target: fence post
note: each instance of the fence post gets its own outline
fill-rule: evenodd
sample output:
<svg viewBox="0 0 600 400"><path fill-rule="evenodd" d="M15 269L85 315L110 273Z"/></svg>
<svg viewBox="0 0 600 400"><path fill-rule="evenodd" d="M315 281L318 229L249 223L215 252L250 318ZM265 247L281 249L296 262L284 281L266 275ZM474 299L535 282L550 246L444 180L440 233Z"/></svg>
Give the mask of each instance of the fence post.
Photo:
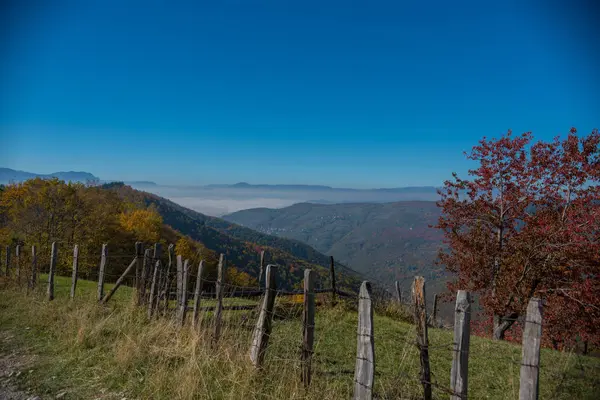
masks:
<svg viewBox="0 0 600 400"><path fill-rule="evenodd" d="M313 352L315 317L315 296L314 291L315 277L316 273L310 269L306 269L304 272L304 301L303 324L303 338L302 361L302 381L305 387L309 387L311 380L311 364Z"/></svg>
<svg viewBox="0 0 600 400"><path fill-rule="evenodd" d="M17 244L15 250L16 273L16 280L18 285L22 284L21 283L20 258L20 246L21 245Z"/></svg>
<svg viewBox="0 0 600 400"><path fill-rule="evenodd" d="M136 263L135 280L135 290L136 302L139 307L142 303L141 282L141 275L143 268L143 252L142 243L138 241L135 244L135 259Z"/></svg>
<svg viewBox="0 0 600 400"><path fill-rule="evenodd" d="M399 304L402 304L402 294L400 286L399 281L395 281L395 287L397 300Z"/></svg>
<svg viewBox="0 0 600 400"><path fill-rule="evenodd" d="M148 273L151 255L150 257L150 249L145 249L144 251L142 267L140 281L139 286L140 284L140 305L146 305L146 285L148 278Z"/></svg>
<svg viewBox="0 0 600 400"><path fill-rule="evenodd" d="M57 252L57 246L56 242L53 242L51 248L51 255L49 272L48 277L47 297L50 302L54 299L54 277L56 268Z"/></svg>
<svg viewBox="0 0 600 400"><path fill-rule="evenodd" d="M130 264L119 278L112 289L109 292L102 300L103 305L104 304L108 302L108 301L114 294L121 285L126 277L130 272L137 264L138 261L137 256Z"/></svg>
<svg viewBox="0 0 600 400"><path fill-rule="evenodd" d="M101 259L98 276L98 301L102 301L102 300L104 296L104 277L107 260L107 244L103 244L102 247L102 252Z"/></svg>
<svg viewBox="0 0 600 400"><path fill-rule="evenodd" d="M78 276L78 245L75 245L74 248L73 257L72 278L72 283L70 293L70 298L74 300Z"/></svg>
<svg viewBox="0 0 600 400"><path fill-rule="evenodd" d="M216 295L217 303L215 313L215 323L213 341L216 344L218 341L220 336L222 313L223 304L224 281L226 262L224 254L221 253L220 255L218 267L218 276L216 286Z"/></svg>
<svg viewBox="0 0 600 400"><path fill-rule="evenodd" d="M168 247L168 258L169 258L165 274L164 285L164 292L163 294L165 298L164 309L164 313L166 314L168 310L169 300L170 300L171 280L171 271L174 255L174 245L170 244Z"/></svg>
<svg viewBox="0 0 600 400"><path fill-rule="evenodd" d="M261 250L260 255L260 261L259 272L258 285L260 290L263 286L262 279L263 279L264 267L264 254L265 254L264 250Z"/></svg>
<svg viewBox="0 0 600 400"><path fill-rule="evenodd" d="M181 289L181 303L179 317L179 322L182 327L185 322L187 307L188 298L187 293L187 288L189 269L189 261L190 260L186 259L183 264L181 284L182 285Z"/></svg>
<svg viewBox="0 0 600 400"><path fill-rule="evenodd" d="M523 333L522 358L520 372L520 381L519 400L537 400L539 388L539 374L540 350L542 327L542 303L540 298L531 298L528 304Z"/></svg>
<svg viewBox="0 0 600 400"><path fill-rule="evenodd" d="M160 260L156 260L154 269L149 296L148 306L147 311L148 318L152 318L153 313L155 304L156 297L157 277L159 272L160 264Z"/></svg>
<svg viewBox="0 0 600 400"><path fill-rule="evenodd" d="M431 400L432 396L429 358L428 349L427 315L425 297L425 281L423 277L417 276L414 280L412 290L414 309L414 316L417 333L417 345L420 351L421 379L424 391L424 400Z"/></svg>
<svg viewBox="0 0 600 400"><path fill-rule="evenodd" d="M358 317L357 342L357 353L355 366L353 399L365 399L369 400L373 398L373 390L375 370L375 354L373 320L372 297L372 288L370 282L364 280L361 285L359 294Z"/></svg>
<svg viewBox="0 0 600 400"><path fill-rule="evenodd" d="M179 314L181 307L182 289L181 291L182 283L183 261L182 257L181 255L177 255L176 260L176 269L177 267L176 274L177 283L176 294L177 299L176 304L177 314Z"/></svg>
<svg viewBox="0 0 600 400"><path fill-rule="evenodd" d="M5 255L5 274L7 277L7 279L10 275L10 246L7 245L5 249L6 250Z"/></svg>
<svg viewBox="0 0 600 400"><path fill-rule="evenodd" d="M193 327L195 328L198 323L198 317L200 302L202 287L203 260L201 260L198 267L196 279L195 289L194 296L193 319Z"/></svg>
<svg viewBox="0 0 600 400"><path fill-rule="evenodd" d="M32 271L31 280L30 284L31 290L34 290L36 286L37 282L37 259L36 246L32 244Z"/></svg>
<svg viewBox="0 0 600 400"><path fill-rule="evenodd" d="M153 313L156 306L158 294L158 282L160 281L161 271L161 266L160 259L162 254L161 251L161 243L155 243L154 248L153 257L153 261L150 266L154 265L154 270L152 276L152 280L150 284L149 305L148 312L150 318ZM148 278L150 279L150 275Z"/></svg>
<svg viewBox="0 0 600 400"><path fill-rule="evenodd" d="M471 303L470 292L459 290L457 294L455 309L453 352L453 358L451 370L450 389L453 393L450 398L452 400L461 400L467 398L468 390L468 366L470 339L470 325Z"/></svg>
<svg viewBox="0 0 600 400"><path fill-rule="evenodd" d="M269 264L266 268L266 276L265 293L262 304L260 313L253 334L252 342L250 350L250 359L252 363L256 368L260 368L263 362L270 335L271 335L273 311L276 294L276 266Z"/></svg>
<svg viewBox="0 0 600 400"><path fill-rule="evenodd" d="M438 299L438 293L434 294L433 302L433 306L431 319L430 323L432 327L436 327L438 326L437 321L438 300Z"/></svg>
<svg viewBox="0 0 600 400"><path fill-rule="evenodd" d="M332 304L335 305L336 303L336 294L337 290L336 285L335 268L334 264L335 264L333 256L331 256L330 259L330 275L331 285L332 295L331 300L332 298Z"/></svg>

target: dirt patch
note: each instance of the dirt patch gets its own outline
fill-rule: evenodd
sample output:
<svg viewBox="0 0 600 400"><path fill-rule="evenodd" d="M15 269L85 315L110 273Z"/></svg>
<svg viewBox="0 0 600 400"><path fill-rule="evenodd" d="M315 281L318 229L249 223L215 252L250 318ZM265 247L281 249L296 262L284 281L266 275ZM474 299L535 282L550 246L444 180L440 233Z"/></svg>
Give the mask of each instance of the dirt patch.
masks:
<svg viewBox="0 0 600 400"><path fill-rule="evenodd" d="M42 398L20 389L18 385L18 380L21 375L30 373L28 367L33 365L35 357L28 354L14 344L14 336L8 332L0 332L0 400L38 400Z"/></svg>

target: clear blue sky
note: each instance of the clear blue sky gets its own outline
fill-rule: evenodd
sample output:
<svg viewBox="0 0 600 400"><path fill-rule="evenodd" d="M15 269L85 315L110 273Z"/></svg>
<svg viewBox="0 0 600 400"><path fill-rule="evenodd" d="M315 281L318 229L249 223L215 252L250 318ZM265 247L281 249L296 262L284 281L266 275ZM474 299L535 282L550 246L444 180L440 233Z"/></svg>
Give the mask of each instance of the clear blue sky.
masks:
<svg viewBox="0 0 600 400"><path fill-rule="evenodd" d="M145 180L177 184L234 183L304 183L359 187L386 187L441 184L453 171L464 172L469 167L461 153L483 136L498 136L510 128L516 132L533 131L537 138L548 139L575 126L584 132L600 126L598 8L592 1L504 1L492 2L405 1L191 1L6 1L0 7L0 166L43 173L61 170L86 170L104 179Z"/></svg>

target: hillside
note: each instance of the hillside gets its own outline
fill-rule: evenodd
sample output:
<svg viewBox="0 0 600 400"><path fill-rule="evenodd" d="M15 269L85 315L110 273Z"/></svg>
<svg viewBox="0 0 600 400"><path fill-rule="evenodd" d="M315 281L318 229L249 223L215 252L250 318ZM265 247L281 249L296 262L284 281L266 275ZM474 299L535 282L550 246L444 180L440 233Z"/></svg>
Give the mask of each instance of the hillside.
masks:
<svg viewBox="0 0 600 400"><path fill-rule="evenodd" d="M328 257L302 242L266 234L214 217L207 216L181 206L169 200L153 194L136 190L121 184L108 184L103 187L116 191L121 197L135 203L142 203L144 207L154 208L162 217L165 224L199 242L212 251L225 254L228 260L240 269L254 277L258 275L260 250L265 250L266 254L265 263L274 263L287 267L279 272L279 280L284 287L292 287L300 282L305 268L317 268L320 274L327 275ZM359 282L357 277L339 271L339 287L355 287Z"/></svg>
<svg viewBox="0 0 600 400"><path fill-rule="evenodd" d="M333 256L354 269L382 280L401 279L420 273L430 278L439 276L433 267L437 250L441 243L441 233L429 226L436 223L440 212L434 202L420 201L410 201L379 204L364 203L352 204L336 204L332 205L303 203L280 209L258 209L244 210L224 216L225 220L236 223L261 232L301 241L321 252Z"/></svg>

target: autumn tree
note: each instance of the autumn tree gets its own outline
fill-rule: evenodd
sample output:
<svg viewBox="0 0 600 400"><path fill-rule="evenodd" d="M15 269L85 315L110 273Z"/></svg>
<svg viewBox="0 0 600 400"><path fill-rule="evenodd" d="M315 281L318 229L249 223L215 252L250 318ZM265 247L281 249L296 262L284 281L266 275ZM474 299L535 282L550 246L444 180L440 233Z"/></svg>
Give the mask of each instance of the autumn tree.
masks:
<svg viewBox="0 0 600 400"><path fill-rule="evenodd" d="M134 210L125 211L120 214L119 220L122 228L131 233L139 240L150 243L158 242L163 224L162 218L156 210L152 209L132 209Z"/></svg>
<svg viewBox="0 0 600 400"><path fill-rule="evenodd" d="M597 281L600 270L600 135L596 129L587 136L578 137L576 130L572 128L567 138L561 141L557 136L551 143L539 142L532 144L533 137L530 132L514 137L510 132L498 139L483 139L465 156L478 164L478 168L469 171L469 179L462 179L453 173L453 180L446 181L440 192L442 213L437 227L444 231L446 248L440 251L439 260L457 279L448 286L453 290L463 289L478 293L484 309L493 315L493 338L503 339L507 330L523 313L531 296L541 296L546 300L545 320L551 327L545 331L558 341L577 335L597 338L600 321L598 310L600 294ZM558 321L563 317L576 318L578 323L569 327L560 325ZM569 333L567 328L580 330Z"/></svg>

